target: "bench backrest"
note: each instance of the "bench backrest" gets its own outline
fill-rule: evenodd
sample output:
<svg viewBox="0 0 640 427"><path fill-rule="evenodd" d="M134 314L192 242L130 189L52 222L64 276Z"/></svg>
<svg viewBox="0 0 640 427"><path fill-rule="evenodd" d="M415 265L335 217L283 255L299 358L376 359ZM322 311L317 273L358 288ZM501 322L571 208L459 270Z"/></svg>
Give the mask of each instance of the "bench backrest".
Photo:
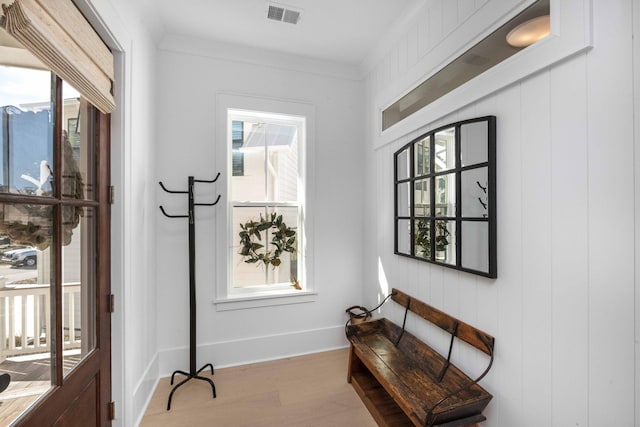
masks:
<svg viewBox="0 0 640 427"><path fill-rule="evenodd" d="M495 338L494 337L435 308L419 300L414 298L395 288L392 291L392 300L428 321L439 327L483 352L490 356L493 354Z"/></svg>

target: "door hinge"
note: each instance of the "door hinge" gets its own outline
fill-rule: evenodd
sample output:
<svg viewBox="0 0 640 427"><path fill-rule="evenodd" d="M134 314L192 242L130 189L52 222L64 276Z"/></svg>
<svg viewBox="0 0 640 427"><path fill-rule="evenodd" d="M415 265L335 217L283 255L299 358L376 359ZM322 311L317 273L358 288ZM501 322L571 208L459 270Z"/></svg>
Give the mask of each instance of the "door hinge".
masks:
<svg viewBox="0 0 640 427"><path fill-rule="evenodd" d="M108 419L111 420L115 420L115 403L116 402L112 401L108 403Z"/></svg>
<svg viewBox="0 0 640 427"><path fill-rule="evenodd" d="M110 313L114 313L115 311L115 296L114 294L110 294L108 298L108 312Z"/></svg>
<svg viewBox="0 0 640 427"><path fill-rule="evenodd" d="M115 188L113 185L109 187L109 204L114 204L115 202Z"/></svg>

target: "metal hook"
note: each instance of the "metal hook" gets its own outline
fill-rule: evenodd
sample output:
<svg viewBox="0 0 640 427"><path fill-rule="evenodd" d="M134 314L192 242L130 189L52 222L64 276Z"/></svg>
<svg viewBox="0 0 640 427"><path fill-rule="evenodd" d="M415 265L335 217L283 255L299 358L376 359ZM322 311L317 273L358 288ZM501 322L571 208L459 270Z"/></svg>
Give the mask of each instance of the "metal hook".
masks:
<svg viewBox="0 0 640 427"><path fill-rule="evenodd" d="M478 199L480 203L486 211L487 207L487 203L483 202L483 201L479 196Z"/></svg>
<svg viewBox="0 0 640 427"><path fill-rule="evenodd" d="M218 195L217 199L212 203L195 203L194 206L215 206L219 201L221 197L221 195Z"/></svg>
<svg viewBox="0 0 640 427"><path fill-rule="evenodd" d="M195 182L206 183L213 183L217 181L220 176L220 172L218 172L218 173L214 179L212 180L194 180Z"/></svg>
<svg viewBox="0 0 640 427"><path fill-rule="evenodd" d="M166 212L163 207L164 206L159 206L160 209L164 215L170 218L186 218L189 216L187 215L171 215Z"/></svg>
<svg viewBox="0 0 640 427"><path fill-rule="evenodd" d="M159 181L159 184L163 190L169 193L178 194L186 194L189 192L187 191L175 191L167 189L162 182L163 181Z"/></svg>

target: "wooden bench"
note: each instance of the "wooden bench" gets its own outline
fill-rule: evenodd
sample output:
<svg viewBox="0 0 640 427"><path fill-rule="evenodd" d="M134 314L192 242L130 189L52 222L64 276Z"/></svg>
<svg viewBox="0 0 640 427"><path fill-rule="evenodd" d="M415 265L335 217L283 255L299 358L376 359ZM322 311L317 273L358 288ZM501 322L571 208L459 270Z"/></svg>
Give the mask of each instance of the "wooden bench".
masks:
<svg viewBox="0 0 640 427"><path fill-rule="evenodd" d="M494 337L471 326L394 288L391 299L406 309L404 323L409 310L451 334L449 353L446 358L403 328L384 318L347 325L346 332L351 344L348 372L348 379L380 426L437 426L442 427L469 426L485 420L482 412L493 396L477 384L488 373L493 361ZM485 371L475 381L449 362L455 337L464 341L489 356L489 362Z"/></svg>

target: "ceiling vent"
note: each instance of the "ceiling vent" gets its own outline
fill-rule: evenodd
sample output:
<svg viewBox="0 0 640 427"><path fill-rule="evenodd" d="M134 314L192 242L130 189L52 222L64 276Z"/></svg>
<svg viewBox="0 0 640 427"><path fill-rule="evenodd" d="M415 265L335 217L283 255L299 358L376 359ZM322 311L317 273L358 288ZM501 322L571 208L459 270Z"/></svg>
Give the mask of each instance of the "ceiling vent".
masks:
<svg viewBox="0 0 640 427"><path fill-rule="evenodd" d="M269 3L268 6L267 17L268 19L291 24L296 24L299 22L302 12L298 10L291 9L290 7L273 3Z"/></svg>

